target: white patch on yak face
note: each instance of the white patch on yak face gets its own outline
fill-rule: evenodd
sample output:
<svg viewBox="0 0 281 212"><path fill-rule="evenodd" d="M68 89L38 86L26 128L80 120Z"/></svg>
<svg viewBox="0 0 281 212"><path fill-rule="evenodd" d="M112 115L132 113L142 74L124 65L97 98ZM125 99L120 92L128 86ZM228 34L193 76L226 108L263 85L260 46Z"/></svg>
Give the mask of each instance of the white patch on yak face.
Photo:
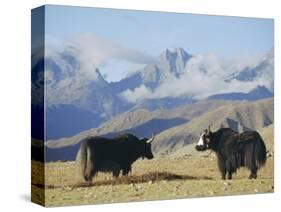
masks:
<svg viewBox="0 0 281 212"><path fill-rule="evenodd" d="M209 137L208 139L206 135L208 134L205 132L201 134L198 142L196 146L195 147L196 150L199 151L204 151L208 149L209 147L209 141L210 143Z"/></svg>
<svg viewBox="0 0 281 212"><path fill-rule="evenodd" d="M202 133L200 136L199 140L197 144L197 146L203 146L204 144L203 137L205 134L206 133Z"/></svg>

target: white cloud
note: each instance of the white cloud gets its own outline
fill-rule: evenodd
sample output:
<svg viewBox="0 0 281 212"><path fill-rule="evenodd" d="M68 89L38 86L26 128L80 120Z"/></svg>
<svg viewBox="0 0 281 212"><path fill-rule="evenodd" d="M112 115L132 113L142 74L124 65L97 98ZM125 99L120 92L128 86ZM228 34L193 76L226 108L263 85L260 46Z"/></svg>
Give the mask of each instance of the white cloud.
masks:
<svg viewBox="0 0 281 212"><path fill-rule="evenodd" d="M136 102L142 99L155 99L169 97L192 96L193 98L200 99L205 98L211 95L232 92L248 92L259 85L263 85L270 89L273 82L273 76L269 69L264 71L270 74L264 74L251 81L239 81L234 79L228 82L224 81L233 73L236 73L238 66L241 70L247 66L255 66L258 62L254 63L251 61L261 61L253 58L250 62L248 58L246 58L249 62L240 60L236 65L233 61L223 60L212 54L207 55L199 55L192 58L187 64L183 74L179 78L173 77L168 79L163 82L154 90L150 90L143 85L135 90L127 90L121 95L130 102Z"/></svg>
<svg viewBox="0 0 281 212"><path fill-rule="evenodd" d="M142 85L132 90L128 89L120 94L121 97L125 99L129 102L134 103L142 99L149 98L151 95L151 90L144 85Z"/></svg>
<svg viewBox="0 0 281 212"><path fill-rule="evenodd" d="M268 87L269 80L264 78L265 77L258 78L253 81L246 81L242 82L234 79L229 82L224 81L229 75L237 70L226 61L222 60L217 57L213 55L209 55L203 56L201 55L191 59L186 68L184 75L179 79L172 81L171 83L167 82L162 85L154 91L154 96L158 96L158 93L162 94L166 94L170 93L169 97L170 96L191 95L198 99L207 97L207 96L215 94L233 92L248 92L254 88L259 85L264 85ZM177 91L173 95L172 91Z"/></svg>
<svg viewBox="0 0 281 212"><path fill-rule="evenodd" d="M67 49L71 49L75 55L79 62L80 66L79 71L84 74L88 77L96 78L95 72L96 68L97 68L105 64L112 59L118 59L128 61L133 63L142 64L146 64L154 62L154 58L142 52L138 51L134 49L127 48L117 43L107 39L101 38L93 34L84 34L68 39L66 43Z"/></svg>
<svg viewBox="0 0 281 212"><path fill-rule="evenodd" d="M85 34L70 38L56 46L53 42L47 43L47 46L45 50L45 58L52 62L53 64L47 65L46 76L48 80L48 84L46 87L48 104L66 104L78 101L86 101L87 95L90 91L88 85L98 80L101 74L97 72L97 69L104 65L109 61L113 59L120 59L135 64L145 64L154 62L154 58L142 52L133 49L127 48L110 40L101 38L93 34ZM43 55L42 53L36 57L42 56L36 59L37 62ZM98 83L103 83L99 81Z"/></svg>

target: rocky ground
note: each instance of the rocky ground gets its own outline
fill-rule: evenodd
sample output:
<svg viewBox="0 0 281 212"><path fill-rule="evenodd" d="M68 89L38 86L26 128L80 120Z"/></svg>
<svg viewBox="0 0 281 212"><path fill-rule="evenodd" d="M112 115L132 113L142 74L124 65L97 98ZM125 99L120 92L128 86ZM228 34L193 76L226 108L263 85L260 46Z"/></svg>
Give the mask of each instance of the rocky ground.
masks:
<svg viewBox="0 0 281 212"><path fill-rule="evenodd" d="M44 167L41 163L33 161L32 163L33 169L32 173L33 183L32 187L33 191L32 197L33 201L42 203L48 206L56 206L86 204L93 204L119 202L183 198L225 195L249 194L270 192L274 192L274 182L273 155L269 155L266 166L261 169L257 180L248 180L249 171L243 168L238 171L233 180L220 181L220 177L217 167L215 154L204 153L196 155L186 155L179 157L159 157L152 160L139 160L133 166L133 170L129 177L122 177L114 181L110 173L99 173L90 186L86 184L79 178L76 169L75 162L61 162L47 163ZM44 170L45 176L45 193L43 190L44 181L43 176L38 174ZM42 200L45 194L45 203Z"/></svg>

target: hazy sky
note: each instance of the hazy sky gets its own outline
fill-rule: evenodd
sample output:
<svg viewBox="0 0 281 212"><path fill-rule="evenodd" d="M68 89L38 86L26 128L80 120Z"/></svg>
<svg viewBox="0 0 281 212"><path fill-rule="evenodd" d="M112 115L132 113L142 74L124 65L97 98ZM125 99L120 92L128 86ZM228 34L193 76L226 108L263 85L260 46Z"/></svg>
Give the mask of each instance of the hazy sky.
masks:
<svg viewBox="0 0 281 212"><path fill-rule="evenodd" d="M45 15L46 19L45 28L47 46L59 46L73 38L91 34L104 42L108 42L127 50L135 50L151 57L156 58L161 52L167 48L172 50L178 47L182 47L188 52L195 55L200 54L212 53L224 58L237 58L245 56L252 56L261 55L265 53L274 46L274 23L272 19L245 18L186 14L155 12L134 11L124 10L103 9L79 7L55 6L47 6ZM106 62L101 63L100 69L102 73L107 75L109 81L116 81L122 77L131 69L143 64L146 60L143 61L129 60L118 55L117 57L108 58Z"/></svg>

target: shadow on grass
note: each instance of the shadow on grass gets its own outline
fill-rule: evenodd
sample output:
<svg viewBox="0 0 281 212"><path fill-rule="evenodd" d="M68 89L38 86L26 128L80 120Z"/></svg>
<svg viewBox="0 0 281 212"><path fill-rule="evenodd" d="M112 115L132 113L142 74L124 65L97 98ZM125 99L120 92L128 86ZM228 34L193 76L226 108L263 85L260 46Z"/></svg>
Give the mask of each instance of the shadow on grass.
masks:
<svg viewBox="0 0 281 212"><path fill-rule="evenodd" d="M183 175L175 174L168 172L152 172L145 174L141 175L123 176L116 179L108 180L93 181L92 183L80 183L68 186L67 187L77 188L82 187L100 186L109 185L129 184L133 184L149 182L154 183L154 182L163 181L184 180L211 180L212 178L204 176L200 177L196 177L188 175ZM66 187L64 186L45 185L45 187L45 188L50 189ZM42 185L37 184L33 186L35 186L43 188L44 186Z"/></svg>

